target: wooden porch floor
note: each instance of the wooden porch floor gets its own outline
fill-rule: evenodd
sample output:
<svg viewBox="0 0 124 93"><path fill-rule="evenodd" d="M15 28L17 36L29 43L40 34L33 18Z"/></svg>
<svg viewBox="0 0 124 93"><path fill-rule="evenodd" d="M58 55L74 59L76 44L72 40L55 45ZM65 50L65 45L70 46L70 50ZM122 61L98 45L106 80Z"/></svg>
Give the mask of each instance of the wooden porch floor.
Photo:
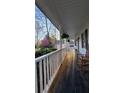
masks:
<svg viewBox="0 0 124 93"><path fill-rule="evenodd" d="M55 90L55 92L53 93L89 93L89 71L85 71L85 72L80 70L80 66L79 65L77 60L76 62L76 58L78 58L73 54L75 53L70 52L72 53L68 53L67 57L68 56L67 60L68 58L68 62L67 63L66 61L67 65L66 64L67 68L64 72L62 76L60 78L56 85Z"/></svg>

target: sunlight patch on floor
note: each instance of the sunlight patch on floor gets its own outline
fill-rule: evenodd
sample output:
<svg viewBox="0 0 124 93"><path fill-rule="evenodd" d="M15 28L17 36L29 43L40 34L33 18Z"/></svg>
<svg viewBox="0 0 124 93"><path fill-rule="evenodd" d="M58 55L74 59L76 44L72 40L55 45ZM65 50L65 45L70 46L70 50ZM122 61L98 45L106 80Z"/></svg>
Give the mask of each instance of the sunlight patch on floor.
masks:
<svg viewBox="0 0 124 93"><path fill-rule="evenodd" d="M74 49L72 49L68 52L67 53L67 59L66 57L67 61L68 62L72 62L75 58L75 53Z"/></svg>

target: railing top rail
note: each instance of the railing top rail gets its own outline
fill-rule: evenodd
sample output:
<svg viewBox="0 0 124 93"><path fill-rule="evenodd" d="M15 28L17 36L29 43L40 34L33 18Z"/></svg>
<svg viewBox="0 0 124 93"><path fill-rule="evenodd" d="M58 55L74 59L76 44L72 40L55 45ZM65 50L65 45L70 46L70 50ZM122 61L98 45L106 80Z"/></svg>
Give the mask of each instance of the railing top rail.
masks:
<svg viewBox="0 0 124 93"><path fill-rule="evenodd" d="M43 59L47 57L60 51L61 50L65 49L67 47L60 49L59 49L55 51L49 53L45 55L41 56L37 58L35 58L35 62L38 62Z"/></svg>

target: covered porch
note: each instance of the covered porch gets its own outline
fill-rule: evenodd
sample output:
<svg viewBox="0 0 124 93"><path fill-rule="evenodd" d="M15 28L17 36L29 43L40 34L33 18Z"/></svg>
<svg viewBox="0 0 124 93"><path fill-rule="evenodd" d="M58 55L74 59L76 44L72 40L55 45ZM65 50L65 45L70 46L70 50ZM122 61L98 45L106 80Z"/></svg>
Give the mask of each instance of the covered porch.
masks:
<svg viewBox="0 0 124 93"><path fill-rule="evenodd" d="M66 45L55 51L42 56L35 59L35 64L36 70L35 68L36 73L35 77L36 83L36 89L35 87L36 93L89 93L89 37L89 10L89 1L87 0L36 0L36 4L40 10L44 13L57 28L60 32L60 36L61 35L66 32L69 36L69 40L74 40L74 45L72 48L69 42L67 46ZM86 65L82 64L85 62L84 58L88 58L87 59L88 64Z"/></svg>

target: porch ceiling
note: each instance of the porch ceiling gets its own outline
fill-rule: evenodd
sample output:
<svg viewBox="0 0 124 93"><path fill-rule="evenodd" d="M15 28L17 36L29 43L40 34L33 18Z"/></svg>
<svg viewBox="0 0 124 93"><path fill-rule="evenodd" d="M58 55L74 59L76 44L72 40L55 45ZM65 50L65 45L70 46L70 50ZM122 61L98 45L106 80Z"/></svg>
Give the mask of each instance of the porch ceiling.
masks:
<svg viewBox="0 0 124 93"><path fill-rule="evenodd" d="M36 3L37 5L45 14L52 22L61 32L66 32L71 36L69 37L74 38L76 34L84 28L87 23L88 25L89 19L89 0L36 0Z"/></svg>

